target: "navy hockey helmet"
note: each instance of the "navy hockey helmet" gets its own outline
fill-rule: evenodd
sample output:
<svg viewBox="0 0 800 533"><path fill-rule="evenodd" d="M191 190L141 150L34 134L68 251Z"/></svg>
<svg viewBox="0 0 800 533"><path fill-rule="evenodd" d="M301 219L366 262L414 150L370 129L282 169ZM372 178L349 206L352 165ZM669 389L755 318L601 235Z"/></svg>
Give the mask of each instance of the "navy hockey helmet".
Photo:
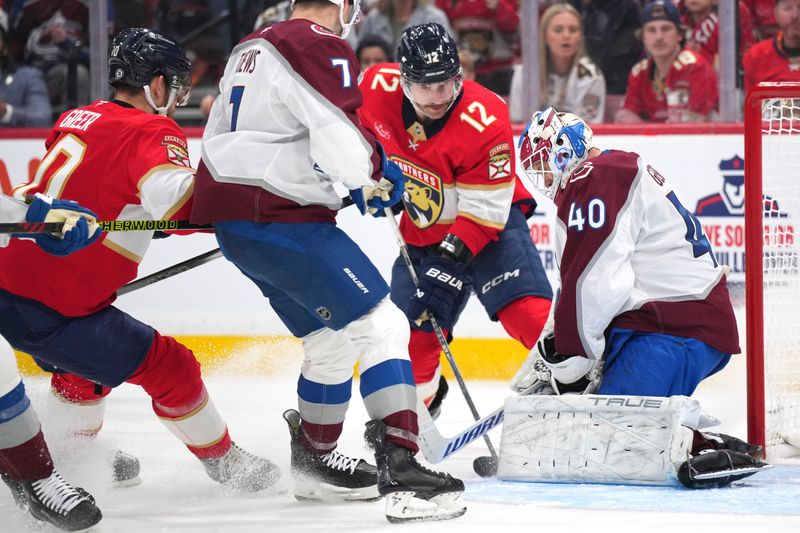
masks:
<svg viewBox="0 0 800 533"><path fill-rule="evenodd" d="M412 83L435 83L449 80L461 75L462 71L458 54L458 50L455 42L442 25L435 23L427 23L408 28L402 34L396 55L400 64L401 75L404 81Z"/></svg>
<svg viewBox="0 0 800 533"><path fill-rule="evenodd" d="M186 105L191 88L191 65L183 48L175 41L157 32L144 28L127 28L116 35L110 45L108 64L109 68L108 77L109 84L115 87L127 86L144 88L151 106L160 112L162 111L150 101L149 84L152 78L157 75L163 75L172 91L167 107L177 98L177 106Z"/></svg>

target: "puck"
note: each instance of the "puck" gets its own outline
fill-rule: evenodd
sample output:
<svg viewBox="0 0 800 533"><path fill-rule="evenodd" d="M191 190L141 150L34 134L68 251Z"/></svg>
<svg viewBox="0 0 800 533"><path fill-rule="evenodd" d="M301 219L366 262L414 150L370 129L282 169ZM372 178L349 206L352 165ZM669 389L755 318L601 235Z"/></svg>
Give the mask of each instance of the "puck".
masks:
<svg viewBox="0 0 800 533"><path fill-rule="evenodd" d="M497 460L490 456L482 456L476 458L473 462L473 468L476 474L484 478L494 477L497 473L498 465Z"/></svg>

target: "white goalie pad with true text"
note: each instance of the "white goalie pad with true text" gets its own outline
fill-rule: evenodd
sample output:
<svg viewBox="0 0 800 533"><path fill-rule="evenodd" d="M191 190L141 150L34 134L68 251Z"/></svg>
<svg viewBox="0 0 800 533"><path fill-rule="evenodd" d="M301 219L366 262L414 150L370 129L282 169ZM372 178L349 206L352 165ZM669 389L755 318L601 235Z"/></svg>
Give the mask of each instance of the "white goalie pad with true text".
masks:
<svg viewBox="0 0 800 533"><path fill-rule="evenodd" d="M563 395L559 396L519 396L507 398L505 405L505 418L499 455L498 478L518 481L671 485L678 484L675 473L682 462L686 461L693 442L693 430L716 425L718 421L704 414L696 400L684 396L664 397L585 395Z"/></svg>

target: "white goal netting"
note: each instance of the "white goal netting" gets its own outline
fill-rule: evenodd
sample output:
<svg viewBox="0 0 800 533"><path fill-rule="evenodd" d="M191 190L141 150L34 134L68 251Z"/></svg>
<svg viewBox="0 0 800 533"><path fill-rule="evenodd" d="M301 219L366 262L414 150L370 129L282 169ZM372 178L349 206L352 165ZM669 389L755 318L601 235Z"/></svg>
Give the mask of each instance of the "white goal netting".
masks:
<svg viewBox="0 0 800 533"><path fill-rule="evenodd" d="M800 222L800 99L769 98L762 101L762 191L764 206L763 231L764 363L765 429L767 446L775 447L800 438L800 250L798 230Z"/></svg>

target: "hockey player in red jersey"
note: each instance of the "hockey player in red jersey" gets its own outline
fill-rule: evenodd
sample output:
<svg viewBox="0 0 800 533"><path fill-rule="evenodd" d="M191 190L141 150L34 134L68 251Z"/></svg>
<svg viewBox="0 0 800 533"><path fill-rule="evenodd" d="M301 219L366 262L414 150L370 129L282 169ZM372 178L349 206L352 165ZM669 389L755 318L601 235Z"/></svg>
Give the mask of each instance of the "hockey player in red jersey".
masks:
<svg viewBox="0 0 800 533"><path fill-rule="evenodd" d="M439 24L425 24L405 30L397 54L400 64L375 65L365 72L361 84L365 102L358 114L384 146L388 157L399 165L408 178L400 227L420 279L417 292L406 266L399 257L392 270L392 300L405 312L411 326L410 353L418 391L435 417L447 388L439 364L441 347L428 321L419 322L425 312L433 313L446 335L451 332L473 289L492 320L499 320L509 334L529 349L534 345L549 313L552 291L525 221L536 205L516 175L513 142L506 104L495 94L473 82L462 80L456 44Z"/></svg>
<svg viewBox="0 0 800 533"><path fill-rule="evenodd" d="M385 497L385 511L388 521L438 520L458 517L467 510L461 499L464 483L445 473L431 471L419 465L413 455L418 451L417 400L408 352L408 330L402 314L388 298L389 287L364 252L335 224L336 212L343 204L333 184L344 185L363 215L371 210L377 213L399 201L403 192L404 176L355 115L363 100L357 84L359 69L354 52L343 38L359 12L359 0L295 0L290 19L257 31L243 39L232 51L204 132L202 160L198 167L192 221L213 222L220 249L259 289L293 335L303 341L304 359L298 384L298 410L290 409L283 413L291 433L291 470L296 479L295 496L299 499L364 500ZM370 418L368 433L375 446L376 466L336 450L352 392L354 363L359 365L361 395Z"/></svg>
<svg viewBox="0 0 800 533"><path fill-rule="evenodd" d="M18 506L30 512L33 517L68 531L85 529L99 522L102 516L91 495L79 487L75 487L63 480L55 469L36 414L27 395L12 350L0 340L0 444L0 476L9 487ZM76 252L101 237L94 213L75 203L39 195L28 205L2 195L0 199L0 222L64 222L64 228L60 235L39 234L34 239L41 248L49 253L61 256ZM0 248L9 244L8 234L0 234Z"/></svg>
<svg viewBox="0 0 800 533"><path fill-rule="evenodd" d="M151 232L108 232L90 247L66 257L54 258L30 242L16 240L0 251L0 333L16 348L33 356L43 367L60 372L53 375L53 389L63 406L70 406L92 422L84 429L97 431L102 424L102 398L123 381L140 385L152 398L153 412L199 458L212 480L244 490L259 490L273 484L280 474L272 463L247 453L232 443L225 423L214 406L203 383L198 362L188 348L112 306L117 289L136 277L138 266L152 238ZM16 190L15 194L41 193L74 198L106 220L188 218L194 174L189 165L184 134L170 116L188 99L190 65L182 48L171 39L145 28L130 28L118 34L110 45L109 82L116 90L115 99L64 112L46 140L47 150L32 181Z"/></svg>

